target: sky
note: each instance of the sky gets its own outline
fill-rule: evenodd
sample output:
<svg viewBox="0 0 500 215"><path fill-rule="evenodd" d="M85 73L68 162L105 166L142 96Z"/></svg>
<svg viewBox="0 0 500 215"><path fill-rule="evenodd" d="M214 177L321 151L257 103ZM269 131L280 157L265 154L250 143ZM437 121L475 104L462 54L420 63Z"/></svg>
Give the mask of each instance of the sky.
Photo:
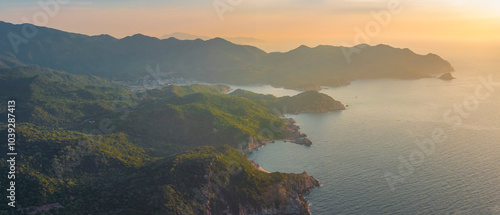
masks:
<svg viewBox="0 0 500 215"><path fill-rule="evenodd" d="M481 49L496 50L490 44L500 44L500 1L496 0L277 0L273 1L257 0L193 0L189 1L171 0L136 1L132 0L42 0L38 1L26 0L18 0L14 1L0 0L0 20L17 24L27 22L71 32L93 35L107 34L120 38L138 33L157 37L176 32L183 32L196 35L214 37L248 37L258 39L248 43L269 52L276 51L288 51L303 44L312 47L319 45L336 45L351 46L361 43L376 44L383 43L399 47L408 47L421 53L438 52L443 48L452 53L456 48L456 44L464 43L473 44Z"/></svg>

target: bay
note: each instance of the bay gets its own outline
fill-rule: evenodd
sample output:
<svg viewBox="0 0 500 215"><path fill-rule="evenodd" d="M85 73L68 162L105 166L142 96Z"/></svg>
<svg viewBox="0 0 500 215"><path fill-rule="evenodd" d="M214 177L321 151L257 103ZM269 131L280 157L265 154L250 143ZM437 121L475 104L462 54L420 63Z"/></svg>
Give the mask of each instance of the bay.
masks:
<svg viewBox="0 0 500 215"><path fill-rule="evenodd" d="M492 70L481 73L462 70L454 73L457 79L450 81L429 78L416 80L362 80L353 82L350 86L324 89L320 91L348 105L347 110L322 114L312 114L286 115L295 119L303 132L307 134L313 143L311 147L282 142L271 143L248 156L269 172L277 171L291 173L300 173L304 171L321 181L322 186L314 190L306 197L310 204L311 213L315 215L320 214L500 214L500 84L494 84L492 93L483 85L481 79L487 80L490 75L496 82L500 82L500 75ZM231 86L261 93L268 93L278 96L298 94L298 91L279 89L264 85L258 86ZM426 155L418 143L432 138L435 131L442 131L446 138L442 143L424 144L428 149L435 148ZM395 182L388 179L387 174L391 174L401 180ZM483 86L479 91L483 99L475 98L478 86ZM457 119L461 119L461 125L456 125ZM415 165L406 165L412 161ZM475 105L474 98L479 102Z"/></svg>

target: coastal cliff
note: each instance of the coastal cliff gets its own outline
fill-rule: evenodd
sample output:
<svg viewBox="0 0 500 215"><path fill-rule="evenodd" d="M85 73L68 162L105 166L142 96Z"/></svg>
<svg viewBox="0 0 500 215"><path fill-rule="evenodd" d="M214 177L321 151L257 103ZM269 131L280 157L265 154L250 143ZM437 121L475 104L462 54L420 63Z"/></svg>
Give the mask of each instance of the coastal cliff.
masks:
<svg viewBox="0 0 500 215"><path fill-rule="evenodd" d="M276 172L268 173L258 170L245 154L228 146L218 147L210 147L206 146L187 151L171 159L158 161L135 172L127 179L122 181L106 190L108 202L105 202L105 206L97 205L96 212L113 212L143 214L204 214L209 215L224 214L245 215L249 214L260 215L281 215L285 214L304 215L310 214L308 204L303 195L320 185L319 181L304 172L300 174L289 174ZM124 200L123 202L112 201L115 197ZM127 190L142 190L137 193L127 192Z"/></svg>
<svg viewBox="0 0 500 215"><path fill-rule="evenodd" d="M302 145L310 146L312 145L312 141L308 139L306 134L300 132L300 126L296 125L296 121L291 118L282 118L284 125L282 129L279 133L283 135L284 138L280 139L271 139L267 138L259 139L250 135L247 141L243 141L240 145L241 149L246 152L252 152L257 149L270 143L277 141L283 141L290 142Z"/></svg>

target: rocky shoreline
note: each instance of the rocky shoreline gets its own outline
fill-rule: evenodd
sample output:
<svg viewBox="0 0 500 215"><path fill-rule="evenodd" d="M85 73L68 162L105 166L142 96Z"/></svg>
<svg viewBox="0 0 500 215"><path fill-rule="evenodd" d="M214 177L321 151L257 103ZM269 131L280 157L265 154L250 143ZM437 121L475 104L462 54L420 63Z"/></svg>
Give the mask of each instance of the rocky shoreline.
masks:
<svg viewBox="0 0 500 215"><path fill-rule="evenodd" d="M275 204L269 205L265 204L258 207L250 207L240 206L239 210L240 214L270 215L289 214L299 214L310 215L309 202L305 199L304 195L308 193L315 188L321 186L320 182L312 176L309 176L305 171L300 174L294 174L296 179L291 179L271 186L264 194L268 200L268 202L278 202L281 204ZM291 118L282 118L286 129L281 131L285 133L285 139L270 139L258 140L251 136L250 136L248 141L242 145L244 152L252 152L269 143L273 143L276 141L280 141L291 142L302 145L311 146L313 142L307 138L307 135L300 132L300 126L296 125L296 121ZM259 165L250 159L248 159L257 170L271 174ZM283 193L279 195L275 195L278 193ZM284 194L283 191L287 191Z"/></svg>
<svg viewBox="0 0 500 215"><path fill-rule="evenodd" d="M248 152L252 153L254 150L258 150L261 147L265 146L269 143L273 143L276 141L282 141L295 143L301 145L312 146L312 141L308 138L306 134L300 132L300 126L296 125L296 121L291 118L283 118L285 126L285 130L283 131L285 134L285 139L264 139L260 140L250 136L248 142L243 142L242 147L243 152Z"/></svg>
<svg viewBox="0 0 500 215"><path fill-rule="evenodd" d="M291 214L297 214L310 215L309 202L305 199L304 195L309 193L314 188L321 186L320 182L312 176L309 176L305 171L300 174L291 174L295 176L287 180L273 185L263 194L267 199L267 201L273 204L262 205L259 207L240 207L240 214L270 215Z"/></svg>
<svg viewBox="0 0 500 215"><path fill-rule="evenodd" d="M283 140L286 142L291 142L302 145L311 146L313 142L309 139L308 139L306 134L300 132L300 126L296 125L296 121L291 118L287 118L283 121L285 121L285 127L287 127L286 133L287 138Z"/></svg>

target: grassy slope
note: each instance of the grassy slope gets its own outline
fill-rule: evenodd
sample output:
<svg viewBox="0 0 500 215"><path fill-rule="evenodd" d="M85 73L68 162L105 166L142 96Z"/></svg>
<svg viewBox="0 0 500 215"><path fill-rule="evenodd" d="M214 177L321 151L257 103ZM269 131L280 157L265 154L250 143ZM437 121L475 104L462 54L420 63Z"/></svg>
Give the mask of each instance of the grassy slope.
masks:
<svg viewBox="0 0 500 215"><path fill-rule="evenodd" d="M309 91L303 92L293 96L276 97L271 95L265 95L259 94L249 91L238 89L231 93L230 95L246 98L271 109L279 111L282 114L294 114L308 112L325 112L337 110L341 110L345 109L344 105L340 102L336 100L325 94L314 91Z"/></svg>
<svg viewBox="0 0 500 215"><path fill-rule="evenodd" d="M119 84L101 79L93 76L81 76L39 67L19 67L12 69L1 69L0 72L0 105L0 113L5 113L6 103L8 99L14 99L18 103L16 113L19 120L26 122L30 122L47 126L67 126L72 124L79 123L87 118L103 114L112 110L114 105L117 98L130 94L124 87Z"/></svg>
<svg viewBox="0 0 500 215"><path fill-rule="evenodd" d="M70 195L78 195L73 192L76 185L91 184L100 179L115 175L127 169L132 169L142 165L151 159L143 150L130 142L125 134L119 133L104 135L97 138L79 132L58 130L30 124L21 124L16 127L17 145L17 163L16 196L19 200L19 206L26 206L41 205L56 202L68 203ZM6 184L1 180L0 185L1 189L6 189ZM1 147L0 153L6 154L6 147ZM1 162L2 169L7 169L6 162ZM0 132L2 136L6 136L6 130ZM1 199L3 208L3 202L8 199Z"/></svg>
<svg viewBox="0 0 500 215"><path fill-rule="evenodd" d="M247 99L226 95L210 93L196 93L180 97L165 99L159 99L139 106L135 111L119 128L125 132L131 134L136 142L148 148L153 148L167 154L175 154L198 146L207 145L221 146L227 144L239 149L241 143L248 140L249 136L268 138L263 134L258 133L263 128L269 127L270 122L281 122L280 118L272 113L269 109ZM275 137L280 138L281 133L276 133Z"/></svg>

